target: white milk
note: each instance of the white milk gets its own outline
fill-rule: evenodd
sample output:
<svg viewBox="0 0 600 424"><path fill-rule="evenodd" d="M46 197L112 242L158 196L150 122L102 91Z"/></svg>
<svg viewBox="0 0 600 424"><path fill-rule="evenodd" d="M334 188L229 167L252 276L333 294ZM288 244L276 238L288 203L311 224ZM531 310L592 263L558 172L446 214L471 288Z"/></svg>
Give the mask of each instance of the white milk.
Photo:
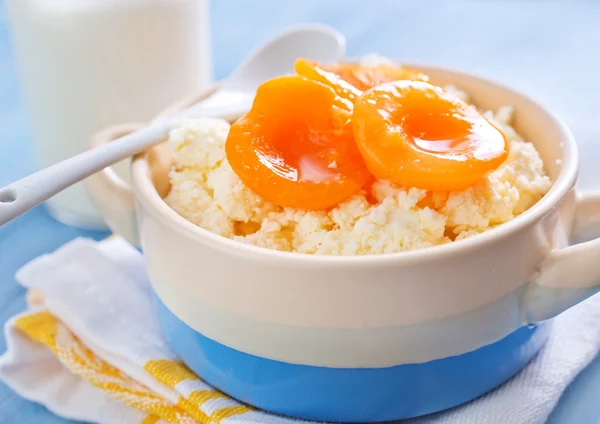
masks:
<svg viewBox="0 0 600 424"><path fill-rule="evenodd" d="M20 79L28 109L35 150L40 169L85 150L92 134L109 125L125 122L146 122L170 103L205 89L210 81L208 0L6 0L13 33L13 40L20 70ZM53 197L47 203L50 212L61 221L86 228L100 228L104 225L89 198L83 182ZM119 163L120 173L127 169Z"/></svg>

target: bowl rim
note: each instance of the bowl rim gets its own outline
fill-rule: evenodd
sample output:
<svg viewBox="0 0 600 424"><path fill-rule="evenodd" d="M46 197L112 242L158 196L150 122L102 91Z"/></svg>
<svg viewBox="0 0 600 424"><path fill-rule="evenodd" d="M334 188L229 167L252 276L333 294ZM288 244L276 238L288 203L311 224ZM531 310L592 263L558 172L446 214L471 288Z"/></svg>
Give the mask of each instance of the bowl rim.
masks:
<svg viewBox="0 0 600 424"><path fill-rule="evenodd" d="M433 260L441 256L468 254L484 246L501 240L536 222L552 210L560 200L566 196L576 183L578 171L578 153L576 141L572 132L561 118L527 95L504 85L460 70L437 66L399 62L404 66L418 69L425 73L430 70L468 78L503 91L533 105L550 118L564 143L564 153L562 169L548 192L533 206L514 219L471 237L450 243L402 252L365 255L320 255L282 251L251 245L221 236L194 224L178 214L160 196L153 185L150 176L150 170L143 154L135 156L131 165L131 179L137 201L150 213L161 220L168 227L184 236L208 245L212 248L224 251L233 256L240 256L257 261L276 262L286 266L315 266L333 268L397 265ZM205 92L209 94L215 90L214 86ZM205 96L194 96L198 99ZM170 108L170 113L176 109Z"/></svg>

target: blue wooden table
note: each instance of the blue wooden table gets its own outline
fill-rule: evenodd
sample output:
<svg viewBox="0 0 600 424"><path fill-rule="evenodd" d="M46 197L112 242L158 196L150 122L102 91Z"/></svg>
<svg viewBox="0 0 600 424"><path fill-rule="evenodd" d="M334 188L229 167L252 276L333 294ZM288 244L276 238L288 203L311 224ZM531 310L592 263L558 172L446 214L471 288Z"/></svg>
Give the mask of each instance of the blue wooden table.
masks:
<svg viewBox="0 0 600 424"><path fill-rule="evenodd" d="M212 27L216 79L227 75L247 52L273 34L291 24L314 21L332 24L347 36L349 55L356 56L374 52L414 62L435 63L468 70L504 82L537 98L563 117L574 130L582 150L580 187L600 189L599 169L600 151L600 89L596 79L600 68L600 2L569 0L496 0L477 1L321 0L213 0ZM54 249L76 236L102 238L107 234L75 230L54 221L39 207L0 229L0 322L24 309L24 292L14 281L14 272L30 259ZM0 187L35 170L25 115L21 101L2 0L0 2ZM554 423L600 424L600 357L568 389L550 421ZM42 407L21 399L0 383L0 423L30 423L51 424L68 422L54 416ZM0 339L0 352L5 350L4 340Z"/></svg>

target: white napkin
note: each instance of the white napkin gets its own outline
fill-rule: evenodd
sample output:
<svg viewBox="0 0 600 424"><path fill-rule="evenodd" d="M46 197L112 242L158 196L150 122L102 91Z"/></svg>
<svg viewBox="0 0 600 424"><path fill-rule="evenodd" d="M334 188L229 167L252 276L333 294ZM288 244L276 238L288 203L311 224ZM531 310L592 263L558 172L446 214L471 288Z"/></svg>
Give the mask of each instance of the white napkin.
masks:
<svg viewBox="0 0 600 424"><path fill-rule="evenodd" d="M41 403L59 416L102 424L175 422L180 423L267 424L297 424L298 421L269 414L246 407L215 391L183 368L172 368L177 360L162 338L152 311L149 283L145 274L143 256L121 239L114 238L98 243L84 239L74 240L52 254L35 259L18 272L17 279L26 288L43 292L43 303L12 319L6 325L7 352L0 358L0 378L23 397ZM555 321L548 343L524 371L496 390L466 405L431 416L406 421L413 424L436 423L480 424L485 423L524 424L545 422L567 386L596 355L600 347L600 297L596 296L560 316ZM160 367L148 367L149 363L161 363ZM192 393L201 393L200 398Z"/></svg>

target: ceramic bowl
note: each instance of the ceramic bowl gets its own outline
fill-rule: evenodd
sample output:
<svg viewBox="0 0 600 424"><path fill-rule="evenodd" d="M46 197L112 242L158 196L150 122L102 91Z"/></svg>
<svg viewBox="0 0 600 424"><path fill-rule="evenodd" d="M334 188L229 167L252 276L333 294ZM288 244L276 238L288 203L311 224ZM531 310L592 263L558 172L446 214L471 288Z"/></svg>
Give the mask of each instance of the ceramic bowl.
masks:
<svg viewBox="0 0 600 424"><path fill-rule="evenodd" d="M130 187L108 170L94 176L88 186L110 227L143 249L156 300L157 313L166 339L188 366L211 385L244 402L272 412L300 418L327 421L364 422L386 421L423 415L459 405L490 391L520 371L544 344L553 317L600 290L599 239L568 247L572 232L600 221L600 195L578 195L574 189L577 173L577 146L569 129L541 105L506 87L468 74L432 67L417 67L438 84L453 84L468 92L476 105L488 109L514 105L516 129L537 147L554 186L535 206L511 221L482 234L453 243L410 252L356 257L316 256L268 250L229 240L197 227L174 212L161 198L168 192L167 171L171 160L163 145L132 160ZM108 129L96 138L95 144L107 142L136 125Z"/></svg>

